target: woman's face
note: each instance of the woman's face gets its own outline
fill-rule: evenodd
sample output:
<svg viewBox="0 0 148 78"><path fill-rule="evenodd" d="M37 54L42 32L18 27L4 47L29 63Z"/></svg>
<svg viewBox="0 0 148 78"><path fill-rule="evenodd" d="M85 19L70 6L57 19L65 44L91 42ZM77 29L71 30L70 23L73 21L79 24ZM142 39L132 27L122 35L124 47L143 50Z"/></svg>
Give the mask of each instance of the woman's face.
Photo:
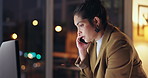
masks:
<svg viewBox="0 0 148 78"><path fill-rule="evenodd" d="M94 40L97 33L95 31L95 27L91 25L89 21L87 19L83 19L77 15L75 15L74 18L74 23L77 28L77 33L78 37L83 37L81 38L85 40L85 42L92 42Z"/></svg>

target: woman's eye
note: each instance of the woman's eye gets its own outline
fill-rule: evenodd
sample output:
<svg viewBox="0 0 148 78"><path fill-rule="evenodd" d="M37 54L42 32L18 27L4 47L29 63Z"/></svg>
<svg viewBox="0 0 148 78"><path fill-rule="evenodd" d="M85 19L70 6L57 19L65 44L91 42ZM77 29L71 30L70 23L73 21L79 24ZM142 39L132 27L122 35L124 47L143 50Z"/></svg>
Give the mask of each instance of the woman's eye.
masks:
<svg viewBox="0 0 148 78"><path fill-rule="evenodd" d="M83 27L84 25L85 24L81 24L80 27Z"/></svg>

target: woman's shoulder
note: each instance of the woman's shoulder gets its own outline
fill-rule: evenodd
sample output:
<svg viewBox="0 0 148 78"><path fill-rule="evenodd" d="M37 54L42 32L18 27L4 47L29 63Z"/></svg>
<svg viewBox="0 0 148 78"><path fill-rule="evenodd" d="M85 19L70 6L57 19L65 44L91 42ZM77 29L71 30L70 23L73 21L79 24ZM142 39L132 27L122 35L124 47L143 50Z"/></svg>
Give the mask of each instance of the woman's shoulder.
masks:
<svg viewBox="0 0 148 78"><path fill-rule="evenodd" d="M123 32L119 30L120 29L115 26L112 26L113 28L112 32L111 32L107 34L111 34L109 35L108 44L112 45L113 44L120 44L120 41L122 45L122 42L130 44L132 43L131 39L124 33Z"/></svg>
<svg viewBox="0 0 148 78"><path fill-rule="evenodd" d="M112 32L108 34L110 34L110 40L119 40L128 39L128 36L124 33L117 27L112 25L110 25L112 28Z"/></svg>
<svg viewBox="0 0 148 78"><path fill-rule="evenodd" d="M127 35L122 32L116 27L115 26L113 30L110 34L110 36L108 40L106 48L108 56L109 55L116 53L119 49L124 48L124 49L120 50L121 51L125 49L126 48L127 49L131 50L132 49L131 40L129 39Z"/></svg>

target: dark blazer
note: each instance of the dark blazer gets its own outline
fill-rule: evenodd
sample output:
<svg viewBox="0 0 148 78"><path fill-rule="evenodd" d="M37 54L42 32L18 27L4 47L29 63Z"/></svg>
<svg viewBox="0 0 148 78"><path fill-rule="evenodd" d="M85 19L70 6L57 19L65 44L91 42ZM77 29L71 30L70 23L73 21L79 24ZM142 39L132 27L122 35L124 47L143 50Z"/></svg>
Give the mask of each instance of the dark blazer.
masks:
<svg viewBox="0 0 148 78"><path fill-rule="evenodd" d="M89 45L87 56L84 61L80 61L80 60L79 56L75 63L80 69L81 71L80 78L147 78L145 73L142 67L142 63L132 43L128 37L117 28L111 25L107 25L106 29L104 34L102 43L98 58L96 56L96 42L91 43L90 47Z"/></svg>

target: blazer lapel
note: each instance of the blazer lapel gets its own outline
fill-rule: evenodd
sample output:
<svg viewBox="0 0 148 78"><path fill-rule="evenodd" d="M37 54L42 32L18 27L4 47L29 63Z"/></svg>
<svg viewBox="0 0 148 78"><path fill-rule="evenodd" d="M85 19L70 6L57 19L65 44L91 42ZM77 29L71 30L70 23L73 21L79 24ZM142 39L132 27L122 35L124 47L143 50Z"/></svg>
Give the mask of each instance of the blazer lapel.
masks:
<svg viewBox="0 0 148 78"><path fill-rule="evenodd" d="M92 70L93 71L94 71L94 65L95 67L97 57L96 56L96 44L95 40L92 44L91 42L90 48L89 46L88 52L91 52L89 53L90 55L90 66ZM95 72L93 72L93 73L94 73Z"/></svg>
<svg viewBox="0 0 148 78"><path fill-rule="evenodd" d="M114 27L112 25L108 25L105 30L105 32L103 38L102 43L98 57L96 61L94 69L95 69L98 64L99 64L101 57L102 55L103 57L104 49L106 46L109 39L111 35L111 31L112 32Z"/></svg>

